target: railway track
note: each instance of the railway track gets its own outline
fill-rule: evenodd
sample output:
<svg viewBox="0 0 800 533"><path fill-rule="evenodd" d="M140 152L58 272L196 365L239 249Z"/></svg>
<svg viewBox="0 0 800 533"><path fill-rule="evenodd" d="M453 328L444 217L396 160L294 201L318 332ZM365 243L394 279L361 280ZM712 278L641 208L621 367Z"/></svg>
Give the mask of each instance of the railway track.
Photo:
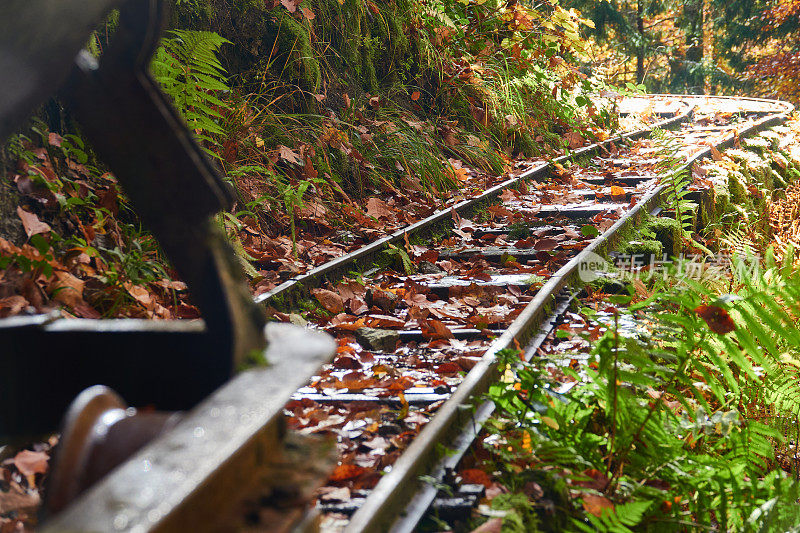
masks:
<svg viewBox="0 0 800 533"><path fill-rule="evenodd" d="M284 400L290 427L300 434L333 434L341 461L317 496L323 531L412 531L437 497L436 483L456 464L493 408L477 400L499 376L494 355L507 348L522 349L531 358L579 285L578 272L599 255L624 246L634 253L645 253L630 237L630 229L655 215L668 216L667 185L660 181L665 142L647 138L654 127L675 144L684 168L784 119L794 108L782 102L745 98L659 95L626 99L621 111L661 117L652 128L635 131L539 164L481 194L292 279L256 299L276 317L327 332L336 338L336 356L320 370L310 355L304 376L292 370L282 391L258 391L260 372L285 372L286 354L273 356L271 369L243 372L186 415L176 428L151 443L47 524L46 530L168 530L191 523L201 528L230 487L249 487L254 467L280 439ZM315 342L317 354L329 347L321 336L302 337L273 328L275 352L302 353L296 347ZM254 527L270 526L255 519Z"/></svg>

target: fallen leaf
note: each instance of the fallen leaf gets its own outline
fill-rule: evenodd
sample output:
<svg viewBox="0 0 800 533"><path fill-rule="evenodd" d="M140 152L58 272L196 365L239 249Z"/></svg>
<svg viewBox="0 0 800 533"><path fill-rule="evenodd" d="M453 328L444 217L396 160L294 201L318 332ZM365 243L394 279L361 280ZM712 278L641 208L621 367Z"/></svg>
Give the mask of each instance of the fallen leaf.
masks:
<svg viewBox="0 0 800 533"><path fill-rule="evenodd" d="M421 97L421 95L420 91L413 91L411 95L411 100L416 101Z"/></svg>
<svg viewBox="0 0 800 533"><path fill-rule="evenodd" d="M25 210L18 206L16 210L19 217L23 225L24 230L29 238L36 234L46 233L51 231L51 227L47 224L39 220L38 216Z"/></svg>
<svg viewBox="0 0 800 533"><path fill-rule="evenodd" d="M585 141L583 137L577 132L572 132L567 133L562 138L567 142L570 149L575 149L583 146Z"/></svg>
<svg viewBox="0 0 800 533"><path fill-rule="evenodd" d="M41 503L40 497L34 494L0 491L0 514L15 512L25 513L30 512L36 512ZM4 518L0 518L0 532L5 533L21 533L25 529L13 527L14 521L3 523ZM6 529L6 524L11 524L12 527Z"/></svg>
<svg viewBox="0 0 800 533"><path fill-rule="evenodd" d="M319 288L311 290L311 293L327 311L335 314L344 313L344 302L341 296L329 290Z"/></svg>
<svg viewBox="0 0 800 533"><path fill-rule="evenodd" d="M354 479L370 471L370 469L351 464L343 464L336 467L330 476L330 480L334 482L339 482Z"/></svg>
<svg viewBox="0 0 800 533"><path fill-rule="evenodd" d="M440 321L435 319L430 320L422 319L420 322L421 332L423 337L428 340L437 340L454 338L454 335L446 325Z"/></svg>
<svg viewBox="0 0 800 533"><path fill-rule="evenodd" d="M717 306L701 305L694 309L694 310L708 325L711 330L721 335L726 334L736 329L736 325L726 310Z"/></svg>
<svg viewBox="0 0 800 533"><path fill-rule="evenodd" d="M590 479L584 480L574 480L575 485L600 491L604 490L608 484L609 480L605 474L595 469L588 469L581 472Z"/></svg>
<svg viewBox="0 0 800 533"><path fill-rule="evenodd" d="M492 481L489 475L484 471L480 469L465 469L459 472L459 474L465 484L480 484L487 488L492 487Z"/></svg>
<svg viewBox="0 0 800 533"><path fill-rule="evenodd" d="M533 246L534 249L538 251L550 251L556 248L558 243L555 239L549 238L544 238L537 241Z"/></svg>
<svg viewBox="0 0 800 533"><path fill-rule="evenodd" d="M128 293L138 302L147 308L152 305L152 297L147 289L139 285L131 285L126 288Z"/></svg>
<svg viewBox="0 0 800 533"><path fill-rule="evenodd" d="M368 199L367 204L367 215L377 218L386 217L390 217L393 213L391 209L387 203L380 199L375 197L373 197Z"/></svg>
<svg viewBox="0 0 800 533"><path fill-rule="evenodd" d="M74 307L83 301L84 282L70 273L62 271L55 271L54 274L55 279L48 288L53 299L70 307Z"/></svg>
<svg viewBox="0 0 800 533"><path fill-rule="evenodd" d="M22 450L14 457L13 462L18 471L25 476L32 476L38 473L45 474L48 469L49 456L44 452L39 452L27 450Z"/></svg>
<svg viewBox="0 0 800 533"><path fill-rule="evenodd" d="M622 187L618 186L611 186L609 190L609 194L613 197L625 196L625 191Z"/></svg>
<svg viewBox="0 0 800 533"><path fill-rule="evenodd" d="M589 513L600 518L604 510L614 511L614 504L606 498L602 496L591 494L584 494L582 497L583 502L582 503L585 510Z"/></svg>
<svg viewBox="0 0 800 533"><path fill-rule="evenodd" d="M315 17L315 15L312 10L304 7L300 9L304 17L309 20L313 20Z"/></svg>
<svg viewBox="0 0 800 533"><path fill-rule="evenodd" d="M0 318L5 318L11 316L17 315L29 305L29 303L24 297L17 295L13 295L0 300Z"/></svg>
<svg viewBox="0 0 800 533"><path fill-rule="evenodd" d="M298 4L299 4L301 0L281 0L281 5L282 5L291 13L292 13L296 12Z"/></svg>
<svg viewBox="0 0 800 533"><path fill-rule="evenodd" d="M279 145L277 150L279 157L285 161L296 164L300 164L300 161L298 153L291 149L283 145Z"/></svg>

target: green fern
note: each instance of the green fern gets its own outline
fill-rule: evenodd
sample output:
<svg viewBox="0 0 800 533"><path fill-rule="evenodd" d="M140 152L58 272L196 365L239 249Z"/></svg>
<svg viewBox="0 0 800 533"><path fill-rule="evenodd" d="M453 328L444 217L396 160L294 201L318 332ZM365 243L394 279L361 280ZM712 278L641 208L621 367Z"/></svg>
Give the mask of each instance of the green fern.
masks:
<svg viewBox="0 0 800 533"><path fill-rule="evenodd" d="M227 84L226 72L217 56L221 47L230 42L214 32L186 30L174 30L168 33L172 36L163 39L152 60L151 71L154 77L185 119L189 128L195 132L199 138L210 143L215 144L214 136L225 134L220 122L223 116L220 110L227 108L227 104L218 97L219 93L231 90Z"/></svg>

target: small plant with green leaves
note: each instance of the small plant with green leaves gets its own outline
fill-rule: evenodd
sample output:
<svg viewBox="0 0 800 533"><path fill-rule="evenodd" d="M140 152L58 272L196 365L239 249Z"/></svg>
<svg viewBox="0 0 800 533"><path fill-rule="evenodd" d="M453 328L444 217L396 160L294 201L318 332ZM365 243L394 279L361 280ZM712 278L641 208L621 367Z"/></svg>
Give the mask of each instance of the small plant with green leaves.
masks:
<svg viewBox="0 0 800 533"><path fill-rule="evenodd" d="M190 128L202 140L215 144L215 137L226 133L219 123L223 116L221 111L229 107L218 95L229 90L225 71L216 55L219 49L230 41L213 32L189 30L172 30L169 37L163 38L151 62L151 72L166 94L170 97ZM216 156L215 152L208 151L212 156Z"/></svg>

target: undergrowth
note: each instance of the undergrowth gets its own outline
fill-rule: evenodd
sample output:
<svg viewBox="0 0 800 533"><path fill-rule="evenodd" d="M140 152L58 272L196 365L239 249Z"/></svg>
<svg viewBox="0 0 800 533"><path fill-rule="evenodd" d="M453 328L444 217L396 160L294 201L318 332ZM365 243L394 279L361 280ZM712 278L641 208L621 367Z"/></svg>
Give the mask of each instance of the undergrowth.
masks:
<svg viewBox="0 0 800 533"><path fill-rule="evenodd" d="M689 279L674 278L646 299L636 303L623 295L603 309L602 316L612 312L613 320L601 319L594 309L582 309L584 315L606 323L606 332L595 342L587 367L561 369L578 384L564 394L555 393L558 383L538 364L521 364L516 352L503 354L508 369L506 382L494 386L489 395L500 410L489 430L499 432L503 439L489 441L500 481L516 493L528 481L536 481L556 504L555 514L561 525L543 529L585 531L665 531L688 530L750 531L788 531L800 523L800 486L795 478L798 422L800 399L796 384L800 378L800 330L796 318L800 307L800 274L766 257L764 270L745 260L734 263L725 295ZM650 336L624 334L618 326L624 315L649 322ZM553 511L530 504L553 525Z"/></svg>

